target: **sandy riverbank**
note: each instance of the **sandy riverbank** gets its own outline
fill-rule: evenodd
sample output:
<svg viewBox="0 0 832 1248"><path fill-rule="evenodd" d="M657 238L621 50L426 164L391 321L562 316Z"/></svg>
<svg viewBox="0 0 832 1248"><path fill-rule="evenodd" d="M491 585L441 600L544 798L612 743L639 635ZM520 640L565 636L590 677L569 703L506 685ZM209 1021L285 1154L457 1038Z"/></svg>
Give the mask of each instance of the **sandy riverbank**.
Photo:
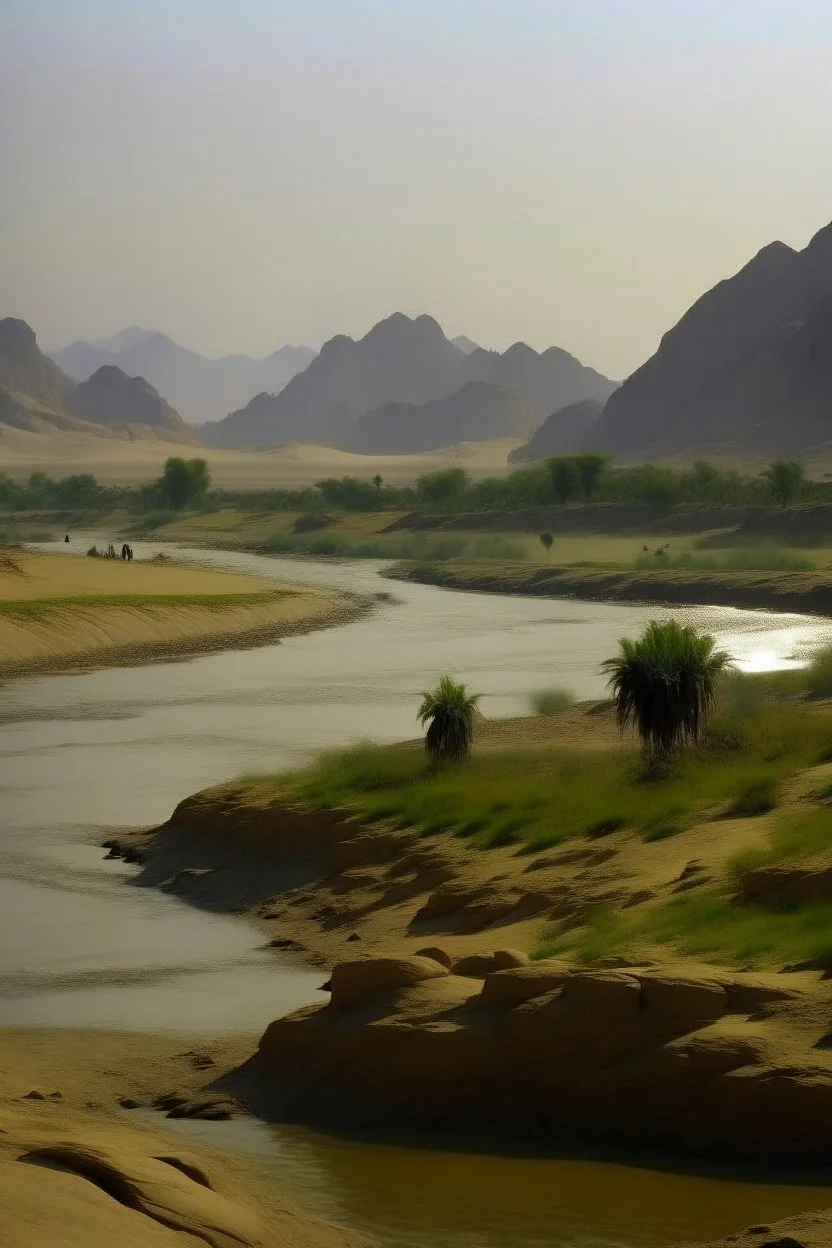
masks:
<svg viewBox="0 0 832 1248"><path fill-rule="evenodd" d="M195 1089L211 1082L212 1071L240 1057L242 1042L222 1043L180 1036L94 1032L0 1030L0 1244L5 1248L112 1248L173 1248L201 1242L223 1248L367 1248L362 1236L317 1222L295 1206L286 1192L276 1188L273 1170L267 1180L255 1161L222 1155L184 1142L165 1130L162 1115L155 1124L129 1105L147 1106L172 1088Z"/></svg>
<svg viewBox="0 0 832 1248"><path fill-rule="evenodd" d="M732 818L719 803L676 833L650 841L624 827L595 838L567 838L538 853L519 853L515 843L483 851L464 839L362 817L346 810L299 808L268 780L231 783L184 800L163 828L120 841L120 848L144 862L138 883L163 887L200 906L249 914L281 949L294 950L334 972L332 1000L277 1021L267 1030L256 1055L238 1071L236 1090L260 1113L328 1124L472 1127L555 1140L566 1138L703 1155L811 1163L832 1143L832 1055L828 1041L832 987L823 970L771 964L752 973L674 952L671 945L609 955L589 967L563 957L528 960L547 932L579 931L600 906L636 915L714 885L737 852L764 846L778 816L803 809L832 777L832 763L798 770L783 786L778 811ZM481 723L476 751L506 748L622 750L609 710L596 703L551 718ZM776 879L821 900L828 882L824 863Z"/></svg>
<svg viewBox="0 0 832 1248"><path fill-rule="evenodd" d="M180 566L168 561L138 562L40 554L15 549L6 551L0 559L0 678L93 666L119 665L271 643L281 637L335 625L358 613L359 602L342 595L211 570Z"/></svg>

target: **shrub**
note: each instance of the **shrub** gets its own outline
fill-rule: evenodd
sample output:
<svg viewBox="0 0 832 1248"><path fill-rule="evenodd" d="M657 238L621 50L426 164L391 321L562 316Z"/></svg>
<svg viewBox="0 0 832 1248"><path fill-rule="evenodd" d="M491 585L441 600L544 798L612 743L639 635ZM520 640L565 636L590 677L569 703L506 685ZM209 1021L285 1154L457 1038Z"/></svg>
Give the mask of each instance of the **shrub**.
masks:
<svg viewBox="0 0 832 1248"><path fill-rule="evenodd" d="M626 820L622 815L614 814L602 818L589 825L585 834L591 838L599 838L610 834L626 826Z"/></svg>
<svg viewBox="0 0 832 1248"><path fill-rule="evenodd" d="M777 786L771 778L765 778L749 784L738 794L726 812L726 817L733 818L758 816L769 812L777 806L778 799Z"/></svg>
<svg viewBox="0 0 832 1248"><path fill-rule="evenodd" d="M451 760L460 761L469 758L473 736L473 721L477 703L480 695L470 695L465 685L454 681L449 675L444 675L434 690L425 692L418 713L418 720L427 727L424 746L430 758L435 761Z"/></svg>
<svg viewBox="0 0 832 1248"><path fill-rule="evenodd" d="M832 646L827 646L817 653L805 671L805 685L811 697L822 698L832 696Z"/></svg>
<svg viewBox="0 0 832 1248"><path fill-rule="evenodd" d="M617 718L622 730L631 724L637 731L646 753L664 756L688 743L698 741L708 714L714 705L719 680L729 664L729 657L725 652L717 650L714 638L671 620L663 623L652 620L639 640L624 638L619 642L619 654L601 664L616 703Z"/></svg>
<svg viewBox="0 0 832 1248"><path fill-rule="evenodd" d="M689 819L685 811L673 809L656 815L643 826L643 841L648 842L653 842L669 838L683 832L689 825Z"/></svg>
<svg viewBox="0 0 832 1248"><path fill-rule="evenodd" d="M554 715L567 709L574 704L574 695L570 690L563 688L551 688L537 691L531 695L531 704L535 715L547 716Z"/></svg>
<svg viewBox="0 0 832 1248"><path fill-rule="evenodd" d="M315 531L326 528L334 523L333 517L323 513L304 513L296 517L293 526L293 532L299 534Z"/></svg>
<svg viewBox="0 0 832 1248"><path fill-rule="evenodd" d="M90 547L86 553L88 557L96 558L100 557L100 552L95 544Z"/></svg>

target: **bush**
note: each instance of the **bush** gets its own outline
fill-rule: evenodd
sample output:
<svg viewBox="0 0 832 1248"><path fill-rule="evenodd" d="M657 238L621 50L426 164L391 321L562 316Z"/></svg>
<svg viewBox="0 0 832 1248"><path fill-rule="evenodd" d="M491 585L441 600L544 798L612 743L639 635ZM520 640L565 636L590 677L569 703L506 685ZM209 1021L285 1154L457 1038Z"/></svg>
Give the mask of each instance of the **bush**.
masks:
<svg viewBox="0 0 832 1248"><path fill-rule="evenodd" d="M98 549L96 545L92 545L86 553L88 557L96 558L101 557Z"/></svg>
<svg viewBox="0 0 832 1248"><path fill-rule="evenodd" d="M673 809L656 815L643 826L643 841L648 842L653 842L669 838L683 832L688 827L690 822L686 811Z"/></svg>
<svg viewBox="0 0 832 1248"><path fill-rule="evenodd" d="M832 696L832 646L827 646L817 653L805 672L805 685L811 697L822 698Z"/></svg>
<svg viewBox="0 0 832 1248"><path fill-rule="evenodd" d="M613 814L602 818L589 825L585 834L590 838L599 838L610 834L626 826L626 820L622 815Z"/></svg>
<svg viewBox="0 0 832 1248"><path fill-rule="evenodd" d="M535 715L550 716L561 712L572 706L575 700L574 695L570 690L563 688L551 688L537 691L531 695L531 704Z"/></svg>
<svg viewBox="0 0 832 1248"><path fill-rule="evenodd" d="M753 817L767 813L776 807L778 800L777 786L771 778L765 778L749 784L740 792L726 812L727 818Z"/></svg>
<svg viewBox="0 0 832 1248"><path fill-rule="evenodd" d="M334 522L334 517L328 515L323 513L305 513L298 516L295 520L293 526L293 532L297 534L316 531L331 526Z"/></svg>

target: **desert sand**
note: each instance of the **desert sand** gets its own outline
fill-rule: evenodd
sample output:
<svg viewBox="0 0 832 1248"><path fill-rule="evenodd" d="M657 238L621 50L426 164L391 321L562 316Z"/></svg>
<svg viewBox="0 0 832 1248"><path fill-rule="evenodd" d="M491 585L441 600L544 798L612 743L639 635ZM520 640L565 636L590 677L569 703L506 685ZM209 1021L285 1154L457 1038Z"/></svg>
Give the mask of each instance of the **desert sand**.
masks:
<svg viewBox="0 0 832 1248"><path fill-rule="evenodd" d="M132 485L158 477L168 456L203 457L208 461L214 484L231 489L295 488L312 484L323 477L353 475L367 480L379 472L389 484L411 484L418 476L449 466L466 468L475 476L506 475L508 454L523 440L510 438L468 443L418 455L371 456L355 454L318 444L292 443L262 451L231 451L152 440L130 441L66 433L44 435L0 425L0 471L20 478L38 470L58 478L81 472L93 473L102 484Z"/></svg>
<svg viewBox="0 0 832 1248"><path fill-rule="evenodd" d="M280 637L342 622L360 607L346 597L244 576L181 566L165 561L143 562L51 555L14 550L0 556L0 676L5 677L91 665L125 664L210 651L215 649L266 644Z"/></svg>

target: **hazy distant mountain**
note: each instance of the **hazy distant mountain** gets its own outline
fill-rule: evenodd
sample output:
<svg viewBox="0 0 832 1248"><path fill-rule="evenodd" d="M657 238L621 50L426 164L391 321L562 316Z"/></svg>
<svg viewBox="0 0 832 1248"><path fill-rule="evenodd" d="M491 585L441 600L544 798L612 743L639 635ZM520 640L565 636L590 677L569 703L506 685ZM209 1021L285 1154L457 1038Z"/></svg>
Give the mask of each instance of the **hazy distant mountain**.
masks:
<svg viewBox="0 0 832 1248"><path fill-rule="evenodd" d="M98 369L89 379L80 383L65 399L65 409L78 419L104 425L121 424L141 425L175 434L183 441L193 437L193 432L189 431L179 415L146 380L140 377L128 377L118 366L106 365Z"/></svg>
<svg viewBox="0 0 832 1248"><path fill-rule="evenodd" d="M465 335L459 335L450 340L464 354L470 354L474 351L479 349L479 345Z"/></svg>
<svg viewBox="0 0 832 1248"><path fill-rule="evenodd" d="M35 333L26 322L13 318L0 319L0 384L7 390L56 408L60 407L65 397L73 387L73 383L56 364L41 352L37 344Z"/></svg>
<svg viewBox="0 0 832 1248"><path fill-rule="evenodd" d="M572 454L581 449L583 443L596 426L604 405L593 399L587 399L566 406L553 413L536 431L529 442L510 453L508 462L512 465L543 459L553 455Z"/></svg>
<svg viewBox="0 0 832 1248"><path fill-rule="evenodd" d="M245 403L261 391L279 392L296 373L305 369L316 354L311 348L289 346L283 347L263 359L254 359L245 355L230 355L217 359L210 359L180 346L165 335L133 326L103 343L77 342L53 354L53 359L73 378L84 381L103 365L115 365L128 375L145 377L191 422L215 419Z"/></svg>
<svg viewBox="0 0 832 1248"><path fill-rule="evenodd" d="M421 406L459 391L469 381L483 382L516 391L534 409L536 423L540 423L551 410L587 396L605 400L616 385L556 347L540 354L521 343L502 354L477 348L467 355L447 339L437 322L427 315L412 319L397 313L377 324L360 341L339 335L325 344L317 358L277 396L258 395L251 403L216 424L204 426L201 432L207 444L228 447L263 447L293 440L345 443L360 417L388 404Z"/></svg>
<svg viewBox="0 0 832 1248"><path fill-rule="evenodd" d="M101 437L129 438L160 437L169 440L192 440L194 435L155 390L139 378L131 379L115 368L102 369L96 377L80 386L64 375L55 363L40 351L33 331L24 321L8 318L0 321L0 424L39 433L72 432Z"/></svg>
<svg viewBox="0 0 832 1248"><path fill-rule="evenodd" d="M373 454L414 453L447 447L466 441L477 441L509 436L526 437L537 424L537 413L522 395L506 388L481 382L469 382L453 394L420 406L404 403L390 403L361 416L342 444L350 451Z"/></svg>
<svg viewBox="0 0 832 1248"><path fill-rule="evenodd" d="M634 373L610 399L590 440L606 450L648 456L712 447L769 454L791 453L832 439L832 224L819 232L802 252L776 241L762 250L744 268L703 295L664 336L656 354Z"/></svg>

